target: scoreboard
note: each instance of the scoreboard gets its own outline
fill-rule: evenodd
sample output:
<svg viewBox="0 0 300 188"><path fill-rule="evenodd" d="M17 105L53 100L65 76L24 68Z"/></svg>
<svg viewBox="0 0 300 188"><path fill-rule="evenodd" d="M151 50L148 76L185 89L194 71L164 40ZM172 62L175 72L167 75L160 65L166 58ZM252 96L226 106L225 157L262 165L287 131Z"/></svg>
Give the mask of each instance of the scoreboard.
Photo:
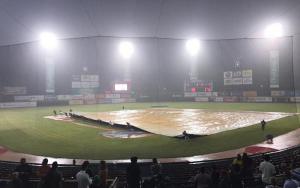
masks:
<svg viewBox="0 0 300 188"><path fill-rule="evenodd" d="M199 92L212 92L213 90L213 81L208 81L195 79L193 80L189 80L185 82L185 86L184 91L186 92L190 92L194 93Z"/></svg>

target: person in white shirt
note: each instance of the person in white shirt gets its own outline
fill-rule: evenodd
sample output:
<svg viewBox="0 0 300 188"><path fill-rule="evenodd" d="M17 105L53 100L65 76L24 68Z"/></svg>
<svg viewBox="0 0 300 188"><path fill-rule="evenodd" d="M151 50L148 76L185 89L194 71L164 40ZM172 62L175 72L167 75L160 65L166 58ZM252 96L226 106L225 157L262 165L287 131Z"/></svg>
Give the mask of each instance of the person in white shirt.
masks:
<svg viewBox="0 0 300 188"><path fill-rule="evenodd" d="M76 175L76 179L78 183L78 188L90 188L88 187L92 184L92 180L86 172L86 171L88 167L89 163L88 161L84 161L81 167L81 169Z"/></svg>
<svg viewBox="0 0 300 188"><path fill-rule="evenodd" d="M260 163L259 168L259 169L262 173L262 182L267 185L270 184L271 184L271 179L276 172L275 167L270 161L269 163L270 159L269 155L264 155L263 157L264 161Z"/></svg>

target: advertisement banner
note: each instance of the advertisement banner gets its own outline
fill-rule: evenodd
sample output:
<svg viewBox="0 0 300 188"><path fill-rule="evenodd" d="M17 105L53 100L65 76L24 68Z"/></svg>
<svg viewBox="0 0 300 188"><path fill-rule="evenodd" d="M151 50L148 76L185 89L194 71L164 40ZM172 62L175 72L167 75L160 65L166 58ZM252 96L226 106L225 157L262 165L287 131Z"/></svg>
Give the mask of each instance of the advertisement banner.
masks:
<svg viewBox="0 0 300 188"><path fill-rule="evenodd" d="M236 97L224 97L223 100L225 102L238 102L238 98Z"/></svg>
<svg viewBox="0 0 300 188"><path fill-rule="evenodd" d="M120 98L116 99L118 98L114 98L110 100L112 100L112 103L123 103L127 102L127 99L123 98Z"/></svg>
<svg viewBox="0 0 300 188"><path fill-rule="evenodd" d="M197 102L208 102L209 100L209 98L207 97L196 97L195 100Z"/></svg>
<svg viewBox="0 0 300 188"><path fill-rule="evenodd" d="M218 97L214 98L214 101L217 102L223 102L223 97Z"/></svg>
<svg viewBox="0 0 300 188"><path fill-rule="evenodd" d="M274 51L270 51L269 62L270 60L270 88L279 88L279 51L277 50L272 50Z"/></svg>
<svg viewBox="0 0 300 188"><path fill-rule="evenodd" d="M37 106L37 102L10 102L6 103L0 103L0 108L18 108L31 107L35 107Z"/></svg>
<svg viewBox="0 0 300 188"><path fill-rule="evenodd" d="M285 96L285 91L281 90L275 90L271 91L271 96Z"/></svg>
<svg viewBox="0 0 300 188"><path fill-rule="evenodd" d="M127 99L127 102L130 103L135 103L136 101L136 99L132 98Z"/></svg>
<svg viewBox="0 0 300 188"><path fill-rule="evenodd" d="M69 105L80 105L84 104L84 101L82 100L70 100L69 103Z"/></svg>
<svg viewBox="0 0 300 188"><path fill-rule="evenodd" d="M255 97L255 101L258 102L272 102L272 97Z"/></svg>
<svg viewBox="0 0 300 188"><path fill-rule="evenodd" d="M105 98L110 99L116 99L120 98L120 94L105 94Z"/></svg>
<svg viewBox="0 0 300 188"><path fill-rule="evenodd" d="M200 97L208 97L212 95L212 93L210 92L197 92L197 96Z"/></svg>
<svg viewBox="0 0 300 188"><path fill-rule="evenodd" d="M212 92L212 96L217 97L218 96L218 92Z"/></svg>
<svg viewBox="0 0 300 188"><path fill-rule="evenodd" d="M45 97L42 95L33 95L31 96L14 96L14 100L17 101L44 101Z"/></svg>
<svg viewBox="0 0 300 188"><path fill-rule="evenodd" d="M84 104L90 105L98 103L97 102L95 99L93 100L86 100L85 99Z"/></svg>
<svg viewBox="0 0 300 188"><path fill-rule="evenodd" d="M242 73L242 77L245 78L252 78L252 70L248 69L250 70L243 70Z"/></svg>
<svg viewBox="0 0 300 188"><path fill-rule="evenodd" d="M72 97L72 100L82 100L83 99L83 95L72 95L71 99Z"/></svg>
<svg viewBox="0 0 300 188"><path fill-rule="evenodd" d="M256 97L257 95L257 91L244 91L243 94L244 97Z"/></svg>
<svg viewBox="0 0 300 188"><path fill-rule="evenodd" d="M243 83L243 78L233 78L232 81L232 85L242 85Z"/></svg>
<svg viewBox="0 0 300 188"><path fill-rule="evenodd" d="M103 94L98 94L94 97L97 99L101 99L105 98L105 95Z"/></svg>
<svg viewBox="0 0 300 188"><path fill-rule="evenodd" d="M68 101L72 99L72 96L70 95L57 95L57 100L62 101Z"/></svg>
<svg viewBox="0 0 300 188"><path fill-rule="evenodd" d="M83 96L83 99L86 100L94 100L95 99L95 95L93 94L87 94Z"/></svg>
<svg viewBox="0 0 300 188"><path fill-rule="evenodd" d="M97 75L81 75L81 81L84 82L99 82L99 76Z"/></svg>
<svg viewBox="0 0 300 188"><path fill-rule="evenodd" d="M45 101L57 101L57 99L56 95L45 95Z"/></svg>
<svg viewBox="0 0 300 188"><path fill-rule="evenodd" d="M131 94L125 93L121 93L120 96L122 98L130 98L131 96Z"/></svg>
<svg viewBox="0 0 300 188"><path fill-rule="evenodd" d="M3 90L3 95L26 95L27 92L26 87L4 87Z"/></svg>
<svg viewBox="0 0 300 188"><path fill-rule="evenodd" d="M72 75L72 87L73 89L92 88L99 88L100 84L99 83L99 75Z"/></svg>
<svg viewBox="0 0 300 188"><path fill-rule="evenodd" d="M226 71L228 72L224 72L224 79L231 79L233 76L232 77L233 73L232 71Z"/></svg>
<svg viewBox="0 0 300 188"><path fill-rule="evenodd" d="M253 77L249 78L243 78L243 84L246 85L251 85L253 83L252 78Z"/></svg>
<svg viewBox="0 0 300 188"><path fill-rule="evenodd" d="M242 94L242 91L231 91L231 96L242 96L243 92Z"/></svg>
<svg viewBox="0 0 300 188"><path fill-rule="evenodd" d="M248 70L236 71L230 71L224 72L224 85L251 85L253 83L252 78L252 70L250 69L246 69Z"/></svg>
<svg viewBox="0 0 300 188"><path fill-rule="evenodd" d="M197 93L185 92L184 95L184 97L196 97L197 95Z"/></svg>
<svg viewBox="0 0 300 188"><path fill-rule="evenodd" d="M290 97L290 101L292 102L296 102L299 103L300 101L300 97Z"/></svg>

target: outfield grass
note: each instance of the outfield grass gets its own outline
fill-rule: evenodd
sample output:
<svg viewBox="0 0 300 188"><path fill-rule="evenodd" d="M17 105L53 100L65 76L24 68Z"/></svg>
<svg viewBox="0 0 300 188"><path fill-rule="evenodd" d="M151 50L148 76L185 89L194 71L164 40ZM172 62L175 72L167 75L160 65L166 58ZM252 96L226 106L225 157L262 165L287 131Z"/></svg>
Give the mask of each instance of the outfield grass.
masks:
<svg viewBox="0 0 300 188"><path fill-rule="evenodd" d="M289 132L300 127L299 116L293 116L269 122L264 134L259 126L255 125L248 127L220 133L209 136L202 137L185 141L158 135L141 138L127 139L108 138L101 136L102 128L92 128L80 126L70 122L54 121L43 117L52 114L53 109L67 111L71 108L75 111L89 112L121 110L123 105L128 109L139 109L150 108L154 104L148 103L132 103L130 104L114 104L71 106L57 107L48 107L0 110L0 145L4 146L14 151L47 156L55 157L97 159L121 159L128 158L133 155L137 155L141 158L164 157L177 157L188 156L216 152L238 148L263 141L266 133L271 133L276 136ZM235 110L256 111L291 112L297 112L298 107L294 104L266 104L244 103L193 103L179 102L177 103L166 103L168 107L175 108L205 109L231 111Z"/></svg>

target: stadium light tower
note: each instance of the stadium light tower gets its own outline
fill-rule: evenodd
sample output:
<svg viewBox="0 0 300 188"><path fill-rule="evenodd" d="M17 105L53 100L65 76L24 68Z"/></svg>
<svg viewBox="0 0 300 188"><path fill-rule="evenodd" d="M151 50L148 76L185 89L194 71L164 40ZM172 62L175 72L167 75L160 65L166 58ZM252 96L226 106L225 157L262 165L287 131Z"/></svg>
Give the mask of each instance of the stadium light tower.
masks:
<svg viewBox="0 0 300 188"><path fill-rule="evenodd" d="M120 43L119 46L119 52L121 56L125 59L130 59L132 56L134 52L134 47L132 43L127 41L124 41Z"/></svg>
<svg viewBox="0 0 300 188"><path fill-rule="evenodd" d="M55 34L50 32L42 32L39 37L39 40L42 47L48 51L56 49L58 46L58 40Z"/></svg>
<svg viewBox="0 0 300 188"><path fill-rule="evenodd" d="M189 54L194 57L195 56L197 56L200 50L201 44L200 46L200 41L198 39L194 38L192 39L190 39L186 41L186 43L185 47L188 53Z"/></svg>
<svg viewBox="0 0 300 188"><path fill-rule="evenodd" d="M274 23L269 25L265 28L264 33L264 37L267 38L275 38L282 37L283 35L283 29L282 24L278 23Z"/></svg>
<svg viewBox="0 0 300 188"><path fill-rule="evenodd" d="M46 79L46 93L52 94L55 93L55 65L53 56L52 52L56 49L58 48L58 39L54 33L48 32L41 32L39 36L39 42L45 53L45 57L44 57L46 69L45 75Z"/></svg>

